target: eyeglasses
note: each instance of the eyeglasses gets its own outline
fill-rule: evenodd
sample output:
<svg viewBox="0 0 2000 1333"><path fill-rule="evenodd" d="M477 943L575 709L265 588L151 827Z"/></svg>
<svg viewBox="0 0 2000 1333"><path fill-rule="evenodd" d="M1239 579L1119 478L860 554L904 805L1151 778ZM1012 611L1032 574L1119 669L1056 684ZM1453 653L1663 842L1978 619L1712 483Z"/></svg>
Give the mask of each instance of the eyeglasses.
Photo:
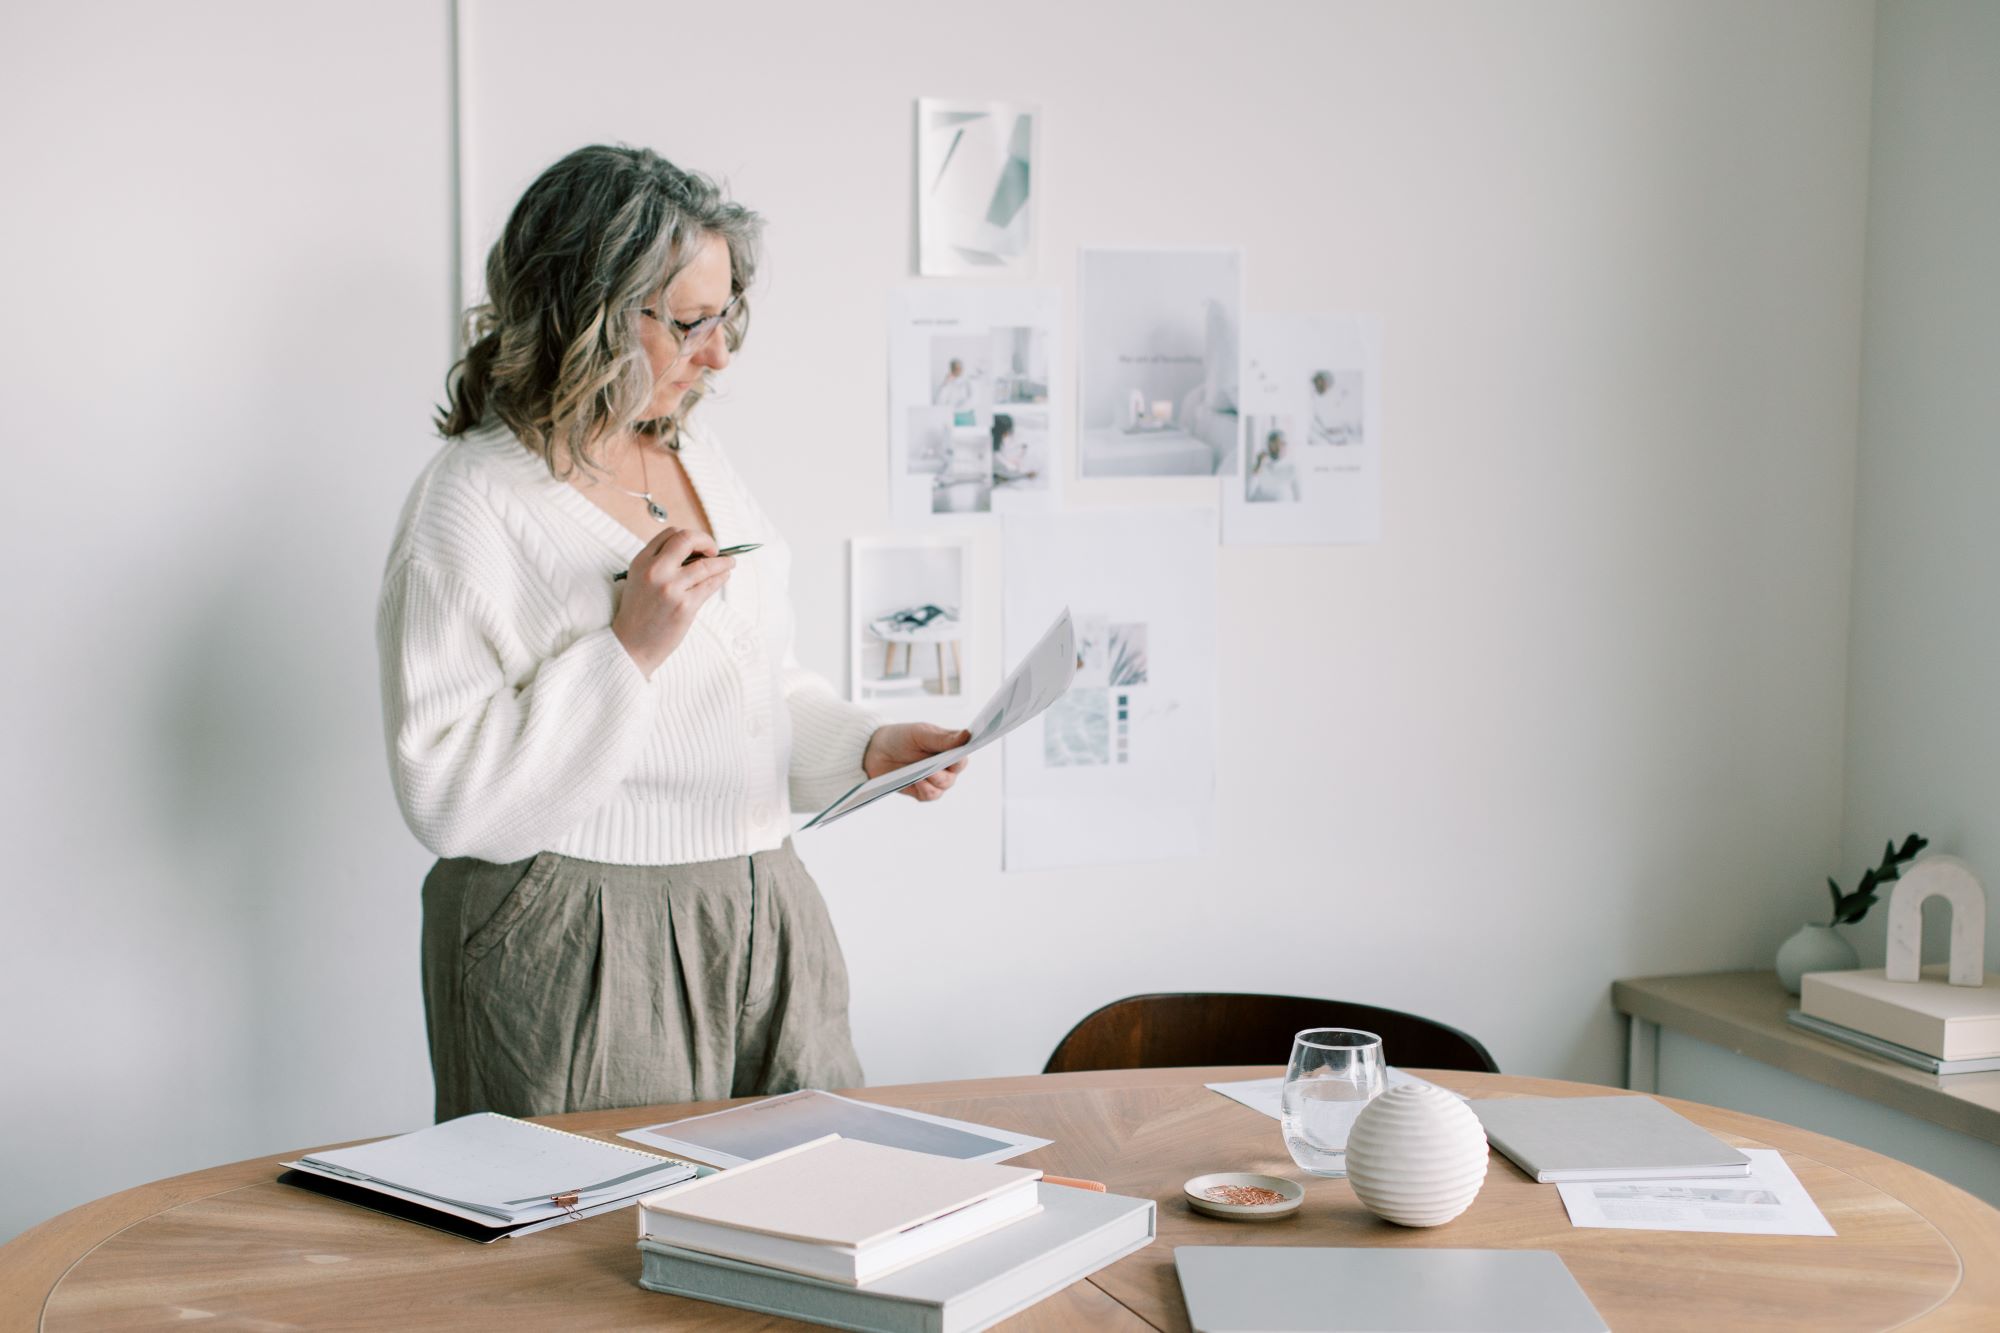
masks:
<svg viewBox="0 0 2000 1333"><path fill-rule="evenodd" d="M692 322L684 322L662 313L654 307L641 308L640 313L668 326L675 336L681 357L689 356L701 349L739 302L741 293L732 295L719 311Z"/></svg>

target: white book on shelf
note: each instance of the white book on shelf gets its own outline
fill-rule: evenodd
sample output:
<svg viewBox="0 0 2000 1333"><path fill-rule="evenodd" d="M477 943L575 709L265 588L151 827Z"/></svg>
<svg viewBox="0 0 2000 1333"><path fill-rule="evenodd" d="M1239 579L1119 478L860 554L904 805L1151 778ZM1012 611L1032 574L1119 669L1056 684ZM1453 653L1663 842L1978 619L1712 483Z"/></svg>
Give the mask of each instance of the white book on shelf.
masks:
<svg viewBox="0 0 2000 1333"><path fill-rule="evenodd" d="M1890 981L1883 969L1806 973L1801 980L1801 1012L1944 1060L1982 1059L2000 1055L2000 977L1990 973L1982 986L1958 986L1948 983L1945 963L1924 967L1918 982Z"/></svg>
<svg viewBox="0 0 2000 1333"><path fill-rule="evenodd" d="M1786 1019L1794 1026L1859 1051L1937 1076L2000 1071L2000 1056L1953 1060L1947 1060L1807 1014L1798 1009L1789 1009Z"/></svg>

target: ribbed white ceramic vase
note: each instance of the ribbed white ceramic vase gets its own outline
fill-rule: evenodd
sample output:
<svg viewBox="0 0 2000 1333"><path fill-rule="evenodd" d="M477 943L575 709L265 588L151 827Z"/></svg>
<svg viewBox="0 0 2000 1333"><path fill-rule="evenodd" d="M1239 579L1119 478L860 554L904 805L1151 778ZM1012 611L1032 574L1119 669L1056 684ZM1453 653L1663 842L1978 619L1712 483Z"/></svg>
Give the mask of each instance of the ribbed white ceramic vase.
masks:
<svg viewBox="0 0 2000 1333"><path fill-rule="evenodd" d="M1432 1084L1404 1084L1391 1087L1368 1103L1356 1119L1349 1137L1345 1163L1354 1193L1366 1208L1390 1222L1413 1227L1437 1226L1453 1220L1470 1206L1487 1177L1488 1145L1480 1120L1459 1097Z"/></svg>

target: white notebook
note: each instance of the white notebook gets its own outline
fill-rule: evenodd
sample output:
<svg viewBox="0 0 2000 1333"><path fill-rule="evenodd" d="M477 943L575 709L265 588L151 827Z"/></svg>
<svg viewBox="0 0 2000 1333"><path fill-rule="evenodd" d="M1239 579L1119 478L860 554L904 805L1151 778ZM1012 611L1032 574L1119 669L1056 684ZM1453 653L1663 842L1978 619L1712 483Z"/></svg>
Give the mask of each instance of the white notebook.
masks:
<svg viewBox="0 0 2000 1333"><path fill-rule="evenodd" d="M1751 1159L1649 1096L1632 1095L1596 1097L1524 1097L1474 1100L1467 1103L1480 1119L1490 1143L1538 1182L1645 1180L1742 1177L1749 1173Z"/></svg>
<svg viewBox="0 0 2000 1333"><path fill-rule="evenodd" d="M1514 1250L1279 1247L1243 1246L1178 1246L1173 1254L1194 1333L1475 1333L1607 1333L1608 1327L1557 1254L1550 1251Z"/></svg>
<svg viewBox="0 0 2000 1333"><path fill-rule="evenodd" d="M639 1195L694 1175L691 1164L493 1113L479 1113L369 1144L312 1154L285 1165L407 1198L413 1197L461 1215L472 1214L492 1225L508 1225L539 1216L556 1216Z"/></svg>

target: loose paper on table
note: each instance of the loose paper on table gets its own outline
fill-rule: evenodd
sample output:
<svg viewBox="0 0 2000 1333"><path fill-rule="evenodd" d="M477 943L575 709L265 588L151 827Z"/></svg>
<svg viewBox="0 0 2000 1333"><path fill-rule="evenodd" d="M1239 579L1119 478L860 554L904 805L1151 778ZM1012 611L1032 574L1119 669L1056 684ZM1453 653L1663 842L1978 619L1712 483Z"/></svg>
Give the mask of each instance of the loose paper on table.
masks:
<svg viewBox="0 0 2000 1333"><path fill-rule="evenodd" d="M1574 1227L1583 1228L1640 1229L1764 1235L1832 1236L1836 1233L1777 1149L1742 1149L1752 1161L1748 1177L1646 1181L1567 1182L1557 1186Z"/></svg>
<svg viewBox="0 0 2000 1333"><path fill-rule="evenodd" d="M802 1090L730 1109L619 1133L621 1137L728 1169L830 1134L972 1162L999 1162L1050 1144L1050 1140L896 1107L863 1102L818 1090Z"/></svg>
<svg viewBox="0 0 2000 1333"><path fill-rule="evenodd" d="M802 827L806 829L822 826L919 781L994 742L1046 710L1066 693L1077 671L1076 639L1069 611L1065 608L969 725L970 742L856 785Z"/></svg>
<svg viewBox="0 0 2000 1333"><path fill-rule="evenodd" d="M1204 1084L1206 1087L1274 1119L1282 1119L1282 1091L1284 1080L1281 1076L1261 1079ZM1435 1086L1396 1067L1388 1067L1384 1086L1414 1085ZM1463 1094L1452 1094L1464 1100Z"/></svg>

